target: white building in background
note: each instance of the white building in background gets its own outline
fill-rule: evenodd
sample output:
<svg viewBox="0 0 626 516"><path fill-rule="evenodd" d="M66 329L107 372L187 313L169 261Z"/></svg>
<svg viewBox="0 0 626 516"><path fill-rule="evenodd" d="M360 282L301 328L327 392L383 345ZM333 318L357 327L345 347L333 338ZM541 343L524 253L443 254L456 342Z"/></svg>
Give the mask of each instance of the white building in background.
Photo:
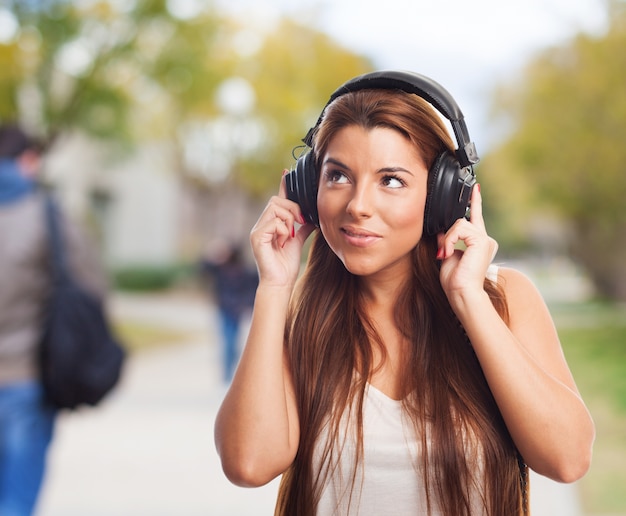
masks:
<svg viewBox="0 0 626 516"><path fill-rule="evenodd" d="M182 178L176 152L170 143L148 143L123 156L113 153L102 144L75 133L56 143L44 164L45 181L51 184L69 214L91 224L101 242L104 260L109 268L116 269L131 266L168 266L197 259L211 241L219 240L234 243L247 243L248 234L262 208L227 181L213 184L209 190L198 183L185 182Z"/></svg>
<svg viewBox="0 0 626 516"><path fill-rule="evenodd" d="M254 88L244 79L234 77L226 80L218 90L217 101L223 113L214 119L191 121L179 128L179 138L185 148L177 148L172 141L146 142L122 155L104 142L90 138L79 132L64 134L53 146L44 163L44 180L54 188L68 213L91 224L101 242L104 261L111 270L129 267L167 267L198 259L210 243L218 241L228 244L247 244L249 232L265 203L252 200L231 180L231 172L239 157L252 155L263 146L267 131L261 121L250 116L255 100ZM183 177L183 167L188 174Z"/></svg>
<svg viewBox="0 0 626 516"><path fill-rule="evenodd" d="M110 200L106 203L106 231L104 240L107 246L107 259L114 264L144 264L159 265L175 263L180 257L179 230L181 224L179 208L181 191L179 179L175 170L171 149L167 146L152 144L141 148L126 161L117 164L106 173L110 178Z"/></svg>
<svg viewBox="0 0 626 516"><path fill-rule="evenodd" d="M68 213L93 225L101 241L105 260L110 267L122 267L130 265L169 265L180 260L179 237L181 193L180 181L175 169L174 154L170 146L155 144L146 145L125 156L114 156L108 153L105 147L81 135L73 134L56 143L45 162L45 180L52 185Z"/></svg>

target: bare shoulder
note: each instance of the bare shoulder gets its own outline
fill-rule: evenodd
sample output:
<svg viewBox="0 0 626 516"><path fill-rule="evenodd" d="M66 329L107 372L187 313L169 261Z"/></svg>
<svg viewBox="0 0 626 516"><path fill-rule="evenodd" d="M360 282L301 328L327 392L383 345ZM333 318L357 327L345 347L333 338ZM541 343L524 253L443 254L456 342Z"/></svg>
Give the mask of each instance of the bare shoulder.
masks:
<svg viewBox="0 0 626 516"><path fill-rule="evenodd" d="M501 267L498 271L498 283L504 290L509 310L509 327L521 343L539 362L543 362L547 369L557 371L556 376L569 381L570 377L562 360L562 352L558 334L548 307L536 285L528 276L519 270L507 267Z"/></svg>
<svg viewBox="0 0 626 516"><path fill-rule="evenodd" d="M498 271L498 284L502 286L505 294L509 312L509 325L512 331L520 336L534 334L535 338L529 339L522 339L529 348L540 342L548 340L558 340L550 312L538 288L528 276L517 269L502 266ZM545 338L536 338L542 336Z"/></svg>
<svg viewBox="0 0 626 516"><path fill-rule="evenodd" d="M503 287L506 297L509 310L509 327L519 342L534 358L544 369L567 385L576 390L573 379L565 361L558 334L548 308L538 288L528 276L516 269L501 266L498 271L498 283Z"/></svg>
<svg viewBox="0 0 626 516"><path fill-rule="evenodd" d="M514 310L517 308L531 308L538 303L540 306L534 306L534 308L542 308L547 310L542 296L539 290L532 280L524 273L516 269L508 267L498 267L498 277L497 282L503 288L510 310Z"/></svg>
<svg viewBox="0 0 626 516"><path fill-rule="evenodd" d="M504 266L497 266L498 282L507 290L524 289L537 290L533 282L526 274L515 268Z"/></svg>

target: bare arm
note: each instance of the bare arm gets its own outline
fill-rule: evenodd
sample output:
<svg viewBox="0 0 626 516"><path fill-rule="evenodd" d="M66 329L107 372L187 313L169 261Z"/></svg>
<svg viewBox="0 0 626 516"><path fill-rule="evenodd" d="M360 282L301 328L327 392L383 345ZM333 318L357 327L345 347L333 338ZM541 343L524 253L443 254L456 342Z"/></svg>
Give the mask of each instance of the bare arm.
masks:
<svg viewBox="0 0 626 516"><path fill-rule="evenodd" d="M446 251L442 271L442 283L454 310L467 332L507 426L520 452L529 466L539 473L558 481L571 482L583 476L589 467L595 431L593 421L579 394L563 354L557 333L547 308L536 288L525 276L511 269L502 269L498 281L503 285L509 306L510 320L508 325L499 317L482 286L482 279L497 245L486 235L480 211L480 197L478 192L472 206L472 220L458 222L440 242ZM456 240L463 240L468 247L464 253L451 250Z"/></svg>
<svg viewBox="0 0 626 516"><path fill-rule="evenodd" d="M293 385L284 351L283 341L288 305L299 268L302 245L314 227L305 225L295 232L294 221L301 218L298 206L284 198L284 189L281 183L281 195L272 198L251 233L251 243L259 271L259 285L256 295L249 336L233 381L218 413L215 425L215 440L225 473L233 483L244 486L258 486L267 483L286 470L295 457L299 438L299 425Z"/></svg>
<svg viewBox="0 0 626 516"><path fill-rule="evenodd" d="M500 281L504 282L511 318L509 328L505 325L493 308L487 296L469 297L456 306L457 314L467 330L488 382L512 436L526 462L536 471L558 481L569 482L577 480L587 471L591 458L591 449L594 437L594 425L577 389L562 352L558 336L546 307L533 285L521 274L510 269L501 271Z"/></svg>

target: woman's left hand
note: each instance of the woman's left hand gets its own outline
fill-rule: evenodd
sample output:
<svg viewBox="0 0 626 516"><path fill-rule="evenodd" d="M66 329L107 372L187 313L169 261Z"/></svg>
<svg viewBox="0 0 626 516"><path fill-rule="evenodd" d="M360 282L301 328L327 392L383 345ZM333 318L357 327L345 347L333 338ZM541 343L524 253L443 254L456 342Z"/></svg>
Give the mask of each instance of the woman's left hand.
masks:
<svg viewBox="0 0 626 516"><path fill-rule="evenodd" d="M440 272L440 280L443 288L449 300L454 307L455 300L482 291L487 269L495 256L498 248L497 242L487 234L482 213L482 198L480 192L480 187L478 183L473 189L471 201L470 221L464 218L457 220L447 232L438 235L438 257L442 262ZM465 250L455 249L458 242L464 242Z"/></svg>
<svg viewBox="0 0 626 516"><path fill-rule="evenodd" d="M484 289L485 276L497 250L497 243L485 232L480 191L476 186L472 192L470 220L460 219L444 234L438 236L441 263L440 281L452 308L468 337L501 414L520 454L534 471L559 482L572 482L580 478L589 468L595 432L593 422L581 398L565 360L556 329L540 293L527 277L512 269L502 268L497 275L506 302L507 316L505 321ZM460 241L467 247L462 251L454 248Z"/></svg>

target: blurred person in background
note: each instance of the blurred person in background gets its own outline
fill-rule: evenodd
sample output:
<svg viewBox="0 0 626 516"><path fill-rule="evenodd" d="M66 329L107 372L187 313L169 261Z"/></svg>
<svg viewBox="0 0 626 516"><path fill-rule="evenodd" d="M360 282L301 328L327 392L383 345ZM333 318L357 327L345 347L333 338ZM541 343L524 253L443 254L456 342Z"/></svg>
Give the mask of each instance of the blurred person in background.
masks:
<svg viewBox="0 0 626 516"><path fill-rule="evenodd" d="M228 384L232 379L240 354L239 347L240 329L246 315L252 309L255 294L258 283L258 276L255 268L250 266L246 263L240 246L220 241L216 241L207 246L207 251L201 262L201 270L216 301L219 314L221 334L221 352L223 381Z"/></svg>
<svg viewBox="0 0 626 516"><path fill-rule="evenodd" d="M33 513L44 476L47 451L52 440L56 410L45 403L44 393L39 380L38 361L38 344L41 336L47 301L52 285L44 207L44 194L37 181L41 160L41 146L17 125L0 125L0 284L0 516L25 516ZM63 230L67 243L69 265L75 273L94 293L101 295L105 292L105 276L93 247L73 222L63 219Z"/></svg>

